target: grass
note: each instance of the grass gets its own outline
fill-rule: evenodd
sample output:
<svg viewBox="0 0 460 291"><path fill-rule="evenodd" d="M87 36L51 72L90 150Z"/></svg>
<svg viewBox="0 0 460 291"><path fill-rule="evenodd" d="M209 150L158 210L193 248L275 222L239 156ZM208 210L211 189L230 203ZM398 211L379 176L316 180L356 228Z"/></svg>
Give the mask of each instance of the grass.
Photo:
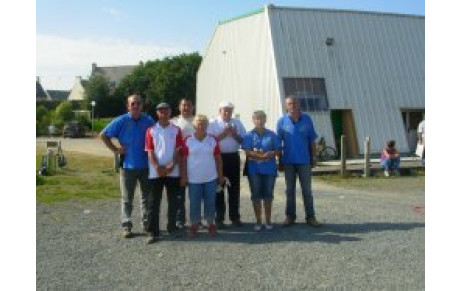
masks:
<svg viewBox="0 0 460 291"><path fill-rule="evenodd" d="M393 176L389 177L379 176L373 176L366 178L359 175L349 175L343 177L339 175L328 175L314 176L313 179L319 181L327 183L340 188L355 189L376 189L374 190L382 189L389 190L393 189L400 188L403 183L405 187L418 187L416 188L424 187L425 183L425 177L423 172L414 171L410 176L401 176L397 177Z"/></svg>
<svg viewBox="0 0 460 291"><path fill-rule="evenodd" d="M51 203L73 199L95 199L120 198L119 189L119 180L118 175L113 170L113 158L101 157L72 152L66 152L67 166L60 170L56 174L49 176L37 176L36 191L36 197L39 202ZM40 157L46 151L37 147L37 169L38 171Z"/></svg>

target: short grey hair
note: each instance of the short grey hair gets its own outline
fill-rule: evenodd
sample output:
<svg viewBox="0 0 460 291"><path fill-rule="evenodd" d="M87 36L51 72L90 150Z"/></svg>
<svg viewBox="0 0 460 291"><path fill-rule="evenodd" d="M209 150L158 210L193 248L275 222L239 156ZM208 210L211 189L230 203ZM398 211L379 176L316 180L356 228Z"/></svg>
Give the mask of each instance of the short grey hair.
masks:
<svg viewBox="0 0 460 291"><path fill-rule="evenodd" d="M266 118L266 113L262 110L256 110L258 111L254 111L252 117L254 118L258 118L263 117L261 118Z"/></svg>
<svg viewBox="0 0 460 291"><path fill-rule="evenodd" d="M201 114L197 114L194 118L192 123L193 123L194 127L195 126L200 122L205 122L206 126L209 124L209 121L206 115Z"/></svg>

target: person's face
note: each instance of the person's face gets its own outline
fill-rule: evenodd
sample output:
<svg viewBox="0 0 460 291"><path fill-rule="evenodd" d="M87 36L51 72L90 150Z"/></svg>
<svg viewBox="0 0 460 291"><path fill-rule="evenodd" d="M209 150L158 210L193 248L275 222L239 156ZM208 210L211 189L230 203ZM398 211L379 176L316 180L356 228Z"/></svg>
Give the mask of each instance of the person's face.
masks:
<svg viewBox="0 0 460 291"><path fill-rule="evenodd" d="M134 116L136 116L140 114L142 110L142 103L140 97L132 97L128 98L127 108L130 113Z"/></svg>
<svg viewBox="0 0 460 291"><path fill-rule="evenodd" d="M188 101L181 101L180 105L179 106L179 110L181 114L181 115L186 116L191 116L193 111L193 106L192 102Z"/></svg>
<svg viewBox="0 0 460 291"><path fill-rule="evenodd" d="M257 116L253 117L253 122L255 127L260 129L263 128L264 128L266 121L266 117L262 116Z"/></svg>
<svg viewBox="0 0 460 291"><path fill-rule="evenodd" d="M195 131L200 134L205 133L207 129L207 122L202 120L201 120L197 122L196 122L194 126L195 127Z"/></svg>
<svg viewBox="0 0 460 291"><path fill-rule="evenodd" d="M293 98L288 98L285 100L286 110L287 112L291 114L294 113L298 113L300 110L299 104L297 100Z"/></svg>
<svg viewBox="0 0 460 291"><path fill-rule="evenodd" d="M169 108L161 108L156 111L157 112L158 120L166 121L170 119L171 111L171 109Z"/></svg>
<svg viewBox="0 0 460 291"><path fill-rule="evenodd" d="M227 121L231 119L233 111L233 108L227 107L223 108L221 108L220 111L219 111L222 118L222 119Z"/></svg>

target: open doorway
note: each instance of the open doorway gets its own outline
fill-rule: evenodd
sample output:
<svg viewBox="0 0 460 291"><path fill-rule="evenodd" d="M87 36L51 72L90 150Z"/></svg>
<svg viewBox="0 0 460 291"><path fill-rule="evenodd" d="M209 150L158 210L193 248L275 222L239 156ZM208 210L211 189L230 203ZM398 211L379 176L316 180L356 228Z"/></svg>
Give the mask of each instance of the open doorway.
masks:
<svg viewBox="0 0 460 291"><path fill-rule="evenodd" d="M341 146L340 142L342 134L345 135L346 155L347 158L353 158L359 156L359 148L358 143L352 111L352 110L344 109L346 110L331 110L331 120L333 129L334 137L336 148L340 154L341 150Z"/></svg>
<svg viewBox="0 0 460 291"><path fill-rule="evenodd" d="M406 137L408 143L409 151L414 153L417 143L417 130L419 123L423 120L425 111L424 109L401 109L404 125Z"/></svg>

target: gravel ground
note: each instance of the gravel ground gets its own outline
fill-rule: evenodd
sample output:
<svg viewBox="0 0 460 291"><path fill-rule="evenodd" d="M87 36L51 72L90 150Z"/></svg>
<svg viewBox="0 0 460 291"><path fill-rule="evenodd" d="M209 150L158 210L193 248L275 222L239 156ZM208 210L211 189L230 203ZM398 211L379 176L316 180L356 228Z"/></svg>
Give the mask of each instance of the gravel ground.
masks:
<svg viewBox="0 0 460 291"><path fill-rule="evenodd" d="M252 230L254 221L246 178L242 183L241 213L244 227L238 228L229 226L215 237L210 239L203 231L197 239L191 240L184 237L168 237L165 233L158 244L146 245L147 237L141 234L137 199L134 211L137 235L130 239L122 239L119 223L120 200L73 201L51 204L37 203L37 228L36 245L37 289L65 290L84 289L110 290L135 289L149 290L170 289L239 289L243 290L264 289L274 290L325 289L369 290L378 289L417 290L424 289L425 216L423 211L424 201L424 187L411 187L400 177L398 190L344 190L319 182L314 182L315 205L318 219L326 224L317 230L309 227L300 219L304 214L299 192L297 198L298 225L284 229L280 224L284 218L284 179L281 175L277 180L273 212L275 230L256 233ZM166 200L164 196L161 220L162 229L166 229Z"/></svg>

